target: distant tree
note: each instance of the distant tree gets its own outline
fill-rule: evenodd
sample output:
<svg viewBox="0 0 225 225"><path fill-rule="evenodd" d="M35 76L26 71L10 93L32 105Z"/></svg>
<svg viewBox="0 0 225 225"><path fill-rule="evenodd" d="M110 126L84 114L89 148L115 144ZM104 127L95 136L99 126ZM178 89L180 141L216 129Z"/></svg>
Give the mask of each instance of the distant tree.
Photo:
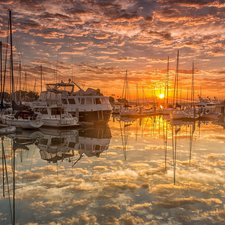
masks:
<svg viewBox="0 0 225 225"><path fill-rule="evenodd" d="M110 104L112 105L115 101L115 99L111 96L110 95L109 100Z"/></svg>
<svg viewBox="0 0 225 225"><path fill-rule="evenodd" d="M7 102L11 101L10 100L10 94L6 92L4 92L3 95L3 100ZM2 95L1 94L1 96L2 96Z"/></svg>
<svg viewBox="0 0 225 225"><path fill-rule="evenodd" d="M32 101L37 100L39 96L37 92L29 91L27 94L27 95L30 99Z"/></svg>
<svg viewBox="0 0 225 225"><path fill-rule="evenodd" d="M123 98L124 99L117 99L118 101L119 102L125 105L128 104L128 100L127 100Z"/></svg>

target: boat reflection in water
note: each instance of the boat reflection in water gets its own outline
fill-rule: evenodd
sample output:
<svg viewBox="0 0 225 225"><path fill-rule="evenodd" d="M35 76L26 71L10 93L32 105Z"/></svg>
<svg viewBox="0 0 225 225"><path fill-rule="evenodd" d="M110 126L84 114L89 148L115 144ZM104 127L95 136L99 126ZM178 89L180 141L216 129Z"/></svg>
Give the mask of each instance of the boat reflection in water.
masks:
<svg viewBox="0 0 225 225"><path fill-rule="evenodd" d="M2 167L1 174L8 172L8 182L5 175L0 177L5 181L1 184L0 210L0 224L6 225L11 224L66 224L185 224L189 225L196 224L224 224L225 219L224 210L224 172L225 166L224 143L225 131L221 125L205 121L170 121L161 116L132 121L115 119L110 121L109 127L92 127L83 129L65 130L50 129L44 128L31 133L11 136L13 138L4 137L2 151Z"/></svg>
<svg viewBox="0 0 225 225"><path fill-rule="evenodd" d="M44 128L40 129L40 137L37 145L40 150L41 159L51 162L55 163L60 160L68 159L69 163L70 162L74 161L70 158L76 157L78 152L79 159L73 163L74 166L77 161L79 161L85 154L88 158L94 156L99 157L102 152L106 151L109 147L111 136L111 132L108 126L102 127L93 127L82 129L76 130L78 129L70 130L52 129Z"/></svg>

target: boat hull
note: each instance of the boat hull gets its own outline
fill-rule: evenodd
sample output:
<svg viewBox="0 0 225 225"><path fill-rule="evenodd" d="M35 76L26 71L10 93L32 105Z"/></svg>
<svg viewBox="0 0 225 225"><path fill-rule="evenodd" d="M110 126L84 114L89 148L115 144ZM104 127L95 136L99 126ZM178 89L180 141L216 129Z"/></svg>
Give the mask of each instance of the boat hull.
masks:
<svg viewBox="0 0 225 225"><path fill-rule="evenodd" d="M101 123L105 123L105 124L109 122L111 115L111 110L98 110L96 111L80 111L79 114L79 123L83 124L88 123L94 124ZM75 118L76 114L77 113L72 112L68 112L71 113Z"/></svg>
<svg viewBox="0 0 225 225"><path fill-rule="evenodd" d="M78 121L74 119L76 118L72 118L60 119L54 118L56 119L43 119L43 126L56 127L67 127L78 126L80 125L76 122Z"/></svg>
<svg viewBox="0 0 225 225"><path fill-rule="evenodd" d="M34 121L28 120L12 119L7 119L6 117L5 121L5 125L6 124L10 126L22 127L24 129L32 129L39 128L43 125L43 121Z"/></svg>

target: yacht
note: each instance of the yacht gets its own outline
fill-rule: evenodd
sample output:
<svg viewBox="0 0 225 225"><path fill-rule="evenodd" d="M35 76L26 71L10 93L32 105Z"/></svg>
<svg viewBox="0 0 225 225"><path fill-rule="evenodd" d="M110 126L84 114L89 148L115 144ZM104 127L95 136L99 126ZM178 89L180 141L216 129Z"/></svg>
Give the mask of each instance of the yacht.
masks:
<svg viewBox="0 0 225 225"><path fill-rule="evenodd" d="M62 83L57 83L47 84L46 87L47 87L46 91L42 91L38 100L33 103L31 107L34 107L39 102L47 102L47 105L57 104L63 106L65 110L73 116L78 118L79 124L88 124L92 125L96 123L108 123L111 113L111 106L108 97L102 95L99 89L95 90L96 89L89 88L85 91L76 84L69 79L69 83L60 82ZM75 85L79 90L74 92Z"/></svg>
<svg viewBox="0 0 225 225"><path fill-rule="evenodd" d="M199 117L198 110L194 108L190 108L190 109L183 110L177 109L173 110L170 114L170 119L174 120L179 119L177 120L182 119L197 119Z"/></svg>
<svg viewBox="0 0 225 225"><path fill-rule="evenodd" d="M119 102L114 102L112 106L112 114L120 114L120 113L122 109L123 104Z"/></svg>
<svg viewBox="0 0 225 225"><path fill-rule="evenodd" d="M218 103L212 102L210 98L204 99L200 96L198 96L199 98L199 102L194 104L196 106L200 109L201 109L202 112L212 112L216 107Z"/></svg>
<svg viewBox="0 0 225 225"><path fill-rule="evenodd" d="M36 102L38 103L34 106L33 107L34 112L36 112L42 114L43 126L58 127L58 128L63 127L79 126L77 118L72 116L72 115L65 111L64 108L55 104L49 106L48 107L47 102Z"/></svg>

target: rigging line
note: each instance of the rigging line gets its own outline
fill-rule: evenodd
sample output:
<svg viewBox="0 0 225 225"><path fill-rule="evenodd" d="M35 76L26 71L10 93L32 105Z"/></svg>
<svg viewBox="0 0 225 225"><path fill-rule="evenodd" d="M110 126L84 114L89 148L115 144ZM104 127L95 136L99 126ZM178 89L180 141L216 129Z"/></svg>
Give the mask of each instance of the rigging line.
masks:
<svg viewBox="0 0 225 225"><path fill-rule="evenodd" d="M19 54L18 53L21 63L22 65L24 60L23 59L22 52L20 46L20 45L16 36L16 31L14 34L13 40L14 39L16 47L17 47Z"/></svg>

